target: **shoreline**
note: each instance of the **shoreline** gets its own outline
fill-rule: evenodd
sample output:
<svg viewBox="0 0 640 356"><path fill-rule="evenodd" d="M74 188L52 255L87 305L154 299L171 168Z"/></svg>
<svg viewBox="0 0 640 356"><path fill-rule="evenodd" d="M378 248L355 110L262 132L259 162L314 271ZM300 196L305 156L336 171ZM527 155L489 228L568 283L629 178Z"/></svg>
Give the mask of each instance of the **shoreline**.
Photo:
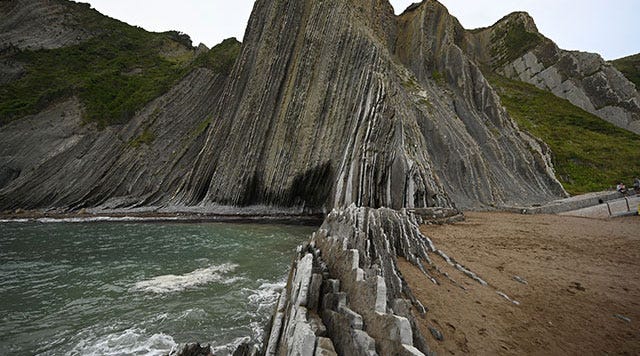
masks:
<svg viewBox="0 0 640 356"><path fill-rule="evenodd" d="M91 213L83 212L73 213L30 211L21 211L12 213L0 213L0 223L15 223L28 222L51 223L81 223L104 222L161 223L165 222L180 223L229 223L252 224L276 224L310 226L321 226L326 214L288 214L284 213L268 214L227 214L180 212L111 212Z"/></svg>

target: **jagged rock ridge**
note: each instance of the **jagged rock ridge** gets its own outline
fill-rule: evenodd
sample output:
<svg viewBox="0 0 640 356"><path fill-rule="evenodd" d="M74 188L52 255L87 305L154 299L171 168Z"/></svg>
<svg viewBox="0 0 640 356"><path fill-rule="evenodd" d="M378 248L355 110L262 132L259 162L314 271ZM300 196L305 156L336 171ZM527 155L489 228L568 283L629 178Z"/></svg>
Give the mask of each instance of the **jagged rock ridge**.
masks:
<svg viewBox="0 0 640 356"><path fill-rule="evenodd" d="M611 64L603 60L600 55L592 53L562 50L554 42L540 34L532 18L526 13L518 12L507 16L491 27L470 32L466 38L468 52L480 62L490 67L498 73L512 79L517 79L537 86L569 101L573 104L621 128L640 134L640 95L635 85Z"/></svg>
<svg viewBox="0 0 640 356"><path fill-rule="evenodd" d="M171 209L194 207L215 211L222 206L259 206L258 210L292 207L304 212L319 212L346 205L395 208L436 206L481 207L496 205L541 203L566 194L553 175L547 147L520 131L502 108L496 94L459 43L465 31L443 6L434 1L423 2L396 18L388 1L343 0L330 2L270 1L258 0L255 5L241 51L229 78L205 71L195 71L169 93L155 100L128 124L86 134L78 122L69 123L63 139L43 140L41 151L48 153L27 159L26 151L3 144L4 170L0 201L0 208L87 207L115 208L148 207ZM5 138L29 127L40 131L55 123L56 106L45 112L1 128ZM66 112L78 110L71 101ZM147 140L152 132L156 140Z"/></svg>
<svg viewBox="0 0 640 356"><path fill-rule="evenodd" d="M437 2L427 2L397 19L387 1L377 1L371 9L358 1L340 1L329 3L272 2L257 1L242 51L216 114L217 124L212 126L204 150L180 198L184 203L269 204L276 205L303 204L312 208L350 205L401 207L449 206L453 203L466 207L511 202L531 202L562 194L562 189L548 171L547 162L541 153L542 147L517 129L500 105L497 97L478 69L455 43L456 27L440 32L430 30L430 18L413 15L433 13L437 22L456 22ZM432 77L434 69L442 72L441 81ZM241 163L225 157L243 157Z"/></svg>

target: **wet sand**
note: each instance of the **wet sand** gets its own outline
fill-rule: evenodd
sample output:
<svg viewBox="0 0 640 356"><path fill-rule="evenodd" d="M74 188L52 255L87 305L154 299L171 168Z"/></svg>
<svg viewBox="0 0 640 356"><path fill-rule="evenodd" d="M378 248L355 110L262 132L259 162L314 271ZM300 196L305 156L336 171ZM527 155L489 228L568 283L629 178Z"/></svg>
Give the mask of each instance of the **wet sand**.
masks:
<svg viewBox="0 0 640 356"><path fill-rule="evenodd" d="M431 270L441 284L436 286L418 269L405 261L400 261L401 271L416 296L429 310L426 315L417 317L424 334L438 355L471 353L481 355L496 354L509 355L538 354L543 355L640 354L640 216L606 220L550 215L525 215L502 213L466 213L466 222L442 226L422 226L423 233L431 238L437 247L488 282L489 286L483 286L467 277L433 254L432 259L442 272L447 272L452 280ZM439 341L431 334L429 327L442 332L443 340ZM496 293L501 291L520 304L514 304Z"/></svg>

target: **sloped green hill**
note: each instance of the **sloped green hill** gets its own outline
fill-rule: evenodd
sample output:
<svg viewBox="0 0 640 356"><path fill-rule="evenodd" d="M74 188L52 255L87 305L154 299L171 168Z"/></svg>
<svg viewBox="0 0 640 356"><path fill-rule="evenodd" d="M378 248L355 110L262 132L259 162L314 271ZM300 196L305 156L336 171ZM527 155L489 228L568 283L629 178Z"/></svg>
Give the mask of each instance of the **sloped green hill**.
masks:
<svg viewBox="0 0 640 356"><path fill-rule="evenodd" d="M567 191L572 194L577 194L608 189L622 179L628 186L632 181L634 176L640 175L640 136L619 128L573 105L566 100L557 97L551 93L541 90L532 85L491 74L489 80L500 96L503 104L521 128L547 143L553 151L553 159L557 175Z"/></svg>
<svg viewBox="0 0 640 356"><path fill-rule="evenodd" d="M636 85L636 88L640 89L640 54L637 54L615 60L611 62L617 69L621 72L632 82Z"/></svg>
<svg viewBox="0 0 640 356"><path fill-rule="evenodd" d="M26 72L21 78L0 87L0 126L29 114L35 114L53 102L73 96L79 97L84 107L84 118L86 122L96 122L100 127L127 122L135 113L151 100L165 92L195 66L207 66L215 70L228 71L238 53L239 44L235 39L227 40L223 46L212 53L203 53L199 59L194 61L196 53L188 36L177 32L153 33L104 16L85 6L68 2L69 11L75 20L75 26L79 26L95 35L85 42L57 49L25 50L14 50L9 59L22 64ZM210 63L217 63L218 68Z"/></svg>

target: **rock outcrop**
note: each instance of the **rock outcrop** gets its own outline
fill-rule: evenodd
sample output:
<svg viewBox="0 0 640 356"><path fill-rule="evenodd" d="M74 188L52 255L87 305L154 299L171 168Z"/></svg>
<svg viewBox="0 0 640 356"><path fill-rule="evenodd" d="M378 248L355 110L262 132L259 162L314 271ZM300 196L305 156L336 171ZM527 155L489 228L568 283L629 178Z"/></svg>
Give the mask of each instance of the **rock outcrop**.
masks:
<svg viewBox="0 0 640 356"><path fill-rule="evenodd" d="M82 24L80 17L76 15L80 12L85 12L89 10L89 5L60 0L35 1L29 0L13 0L9 1L0 1L0 53L12 47L19 49L50 49L63 47L76 44L91 38L95 33Z"/></svg>
<svg viewBox="0 0 640 356"><path fill-rule="evenodd" d="M539 33L533 20L528 14L519 12L507 16L489 28L469 32L467 49L479 62L491 67L498 73L512 79L517 79L551 92L557 96L568 100L573 104L621 128L640 134L640 95L635 85L611 64L603 60L598 54L563 50L550 40Z"/></svg>
<svg viewBox="0 0 640 356"><path fill-rule="evenodd" d="M40 114L12 122L0 129L0 206L4 209L33 209L47 207L66 207L72 209L99 206L107 208L132 207L166 201L179 187L184 173L193 165L205 137L205 132L211 121L211 115L215 102L210 99L218 96L225 80L224 76L205 69L197 69L187 76L169 92L152 102L126 125L114 126L99 131L94 125L82 125L81 108L77 99L68 100L53 106Z"/></svg>
<svg viewBox="0 0 640 356"><path fill-rule="evenodd" d="M257 1L250 21L243 48L217 111L204 148L179 198L183 204L296 205L311 209L325 209L352 204L375 207L475 206L500 205L508 201L541 201L564 193L551 174L540 146L520 132L500 105L497 97L478 69L455 43L456 27L440 33L431 30L432 20L444 23L457 23L437 2L427 2L399 18L395 18L387 1L368 2L344 0L329 3L284 1L280 2ZM442 11L431 17L413 15L429 13L433 7ZM441 80L432 76L435 69L442 73ZM244 157L241 162L226 157Z"/></svg>
<svg viewBox="0 0 640 356"><path fill-rule="evenodd" d="M280 297L276 313L273 318L269 338L263 349L266 355L431 355L423 331L418 327L417 318L427 317L429 311L414 296L398 268L398 259L403 258L415 265L435 284L450 277L436 266L432 259L441 259L463 273L467 277L488 288L486 282L439 249L419 231L415 213L385 209L358 208L352 206L332 211L307 245L300 247L287 286ZM454 219L456 212L442 212L438 213Z"/></svg>
<svg viewBox="0 0 640 356"><path fill-rule="evenodd" d="M225 207L259 207L253 210L290 209L300 212L324 212L353 204L359 206L400 208L447 207L471 208L542 203L566 195L553 174L547 148L518 129L475 63L463 50L464 30L439 2L429 1L414 6L397 18L388 1L338 0L330 2L271 1L257 0L240 53L228 76L197 69L168 93L141 110L130 123L98 131L80 124L77 113L82 109L72 100L1 128L2 146L0 209L61 207L66 208L98 207L102 209L143 207L173 211L195 207L211 211ZM29 138L28 129L44 139L36 142ZM25 146L39 146L32 154ZM60 128L48 133L58 122ZM25 145L15 141L20 136Z"/></svg>

